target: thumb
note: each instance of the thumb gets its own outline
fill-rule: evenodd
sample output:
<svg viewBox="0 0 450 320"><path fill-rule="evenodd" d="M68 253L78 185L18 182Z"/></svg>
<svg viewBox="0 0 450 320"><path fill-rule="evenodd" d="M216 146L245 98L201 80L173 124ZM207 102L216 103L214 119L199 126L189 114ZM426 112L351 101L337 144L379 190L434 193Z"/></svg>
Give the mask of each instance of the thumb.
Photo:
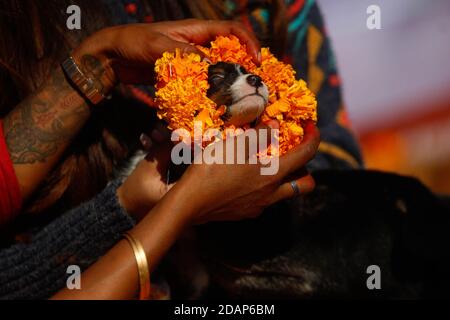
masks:
<svg viewBox="0 0 450 320"><path fill-rule="evenodd" d="M278 122L277 121L273 122L261 122L257 124L254 128L248 129L256 131L256 141L250 138L255 136L255 135L250 134L248 140L246 137L245 142L246 157L250 159L257 157L259 153L263 152L267 152L267 149L270 145L272 141L275 137L276 131L274 130L278 129ZM251 145L252 143L257 145Z"/></svg>
<svg viewBox="0 0 450 320"><path fill-rule="evenodd" d="M263 129L265 129L267 134L266 136L267 146L271 145L272 140L275 136L275 130L279 130L279 122L276 120L270 120L266 122L259 122L255 128L258 132ZM262 138L258 133L258 139ZM259 144L259 139L258 142Z"/></svg>
<svg viewBox="0 0 450 320"><path fill-rule="evenodd" d="M197 54L203 59L205 56L203 52L201 51L195 46L194 45L181 42L177 42L181 45L180 49L182 53L186 53L188 54L193 53Z"/></svg>

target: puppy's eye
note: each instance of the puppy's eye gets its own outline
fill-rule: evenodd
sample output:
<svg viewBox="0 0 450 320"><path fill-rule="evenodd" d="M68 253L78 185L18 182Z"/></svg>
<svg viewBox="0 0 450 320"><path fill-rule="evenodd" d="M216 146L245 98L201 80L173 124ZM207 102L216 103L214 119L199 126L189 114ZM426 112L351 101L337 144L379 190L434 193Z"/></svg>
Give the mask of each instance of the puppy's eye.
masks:
<svg viewBox="0 0 450 320"><path fill-rule="evenodd" d="M240 67L240 72L243 74L247 74L247 72L245 68L241 66Z"/></svg>
<svg viewBox="0 0 450 320"><path fill-rule="evenodd" d="M221 74L216 74L212 76L211 79L210 79L213 84L216 85L220 84L225 78L225 76Z"/></svg>

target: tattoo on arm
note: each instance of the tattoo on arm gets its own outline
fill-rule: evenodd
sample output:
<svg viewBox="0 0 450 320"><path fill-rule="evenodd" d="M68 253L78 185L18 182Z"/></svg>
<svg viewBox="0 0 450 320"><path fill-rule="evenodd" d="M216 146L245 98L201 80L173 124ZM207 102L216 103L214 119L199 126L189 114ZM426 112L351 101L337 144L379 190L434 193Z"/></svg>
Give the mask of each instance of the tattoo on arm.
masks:
<svg viewBox="0 0 450 320"><path fill-rule="evenodd" d="M62 71L59 67L52 74L46 85L36 93L19 104L4 120L4 134L13 164L26 164L45 163L64 149L85 123L90 113L89 107L82 97L68 84Z"/></svg>

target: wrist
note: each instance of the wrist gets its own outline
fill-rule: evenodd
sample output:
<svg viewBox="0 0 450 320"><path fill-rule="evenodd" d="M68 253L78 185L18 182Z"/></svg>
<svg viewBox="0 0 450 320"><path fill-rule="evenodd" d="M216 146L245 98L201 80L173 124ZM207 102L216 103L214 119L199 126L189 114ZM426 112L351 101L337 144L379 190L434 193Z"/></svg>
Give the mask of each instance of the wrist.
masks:
<svg viewBox="0 0 450 320"><path fill-rule="evenodd" d="M129 191L124 182L117 190L116 195L119 203L122 208L132 217L138 222L142 220L146 215L154 206L154 205L149 204L145 206L142 205L142 200L134 199L131 195L135 194Z"/></svg>
<svg viewBox="0 0 450 320"><path fill-rule="evenodd" d="M117 79L113 67L112 58L111 60L105 52L106 51L97 46L85 45L81 45L80 47L73 51L71 56L76 65L84 76L92 81L93 86L102 96L107 97L109 96L117 84Z"/></svg>
<svg viewBox="0 0 450 320"><path fill-rule="evenodd" d="M176 201L184 206L179 211L180 219L183 220L186 225L195 225L198 220L209 212L206 199L202 196L202 192L195 191L200 189L194 186L196 185L185 176L183 176L170 191L174 197L172 201Z"/></svg>

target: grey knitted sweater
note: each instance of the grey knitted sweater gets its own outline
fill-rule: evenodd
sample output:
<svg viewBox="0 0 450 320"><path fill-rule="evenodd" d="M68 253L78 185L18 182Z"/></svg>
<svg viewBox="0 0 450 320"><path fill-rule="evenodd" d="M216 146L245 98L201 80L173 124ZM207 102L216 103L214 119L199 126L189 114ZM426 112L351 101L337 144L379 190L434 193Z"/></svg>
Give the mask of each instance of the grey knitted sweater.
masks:
<svg viewBox="0 0 450 320"><path fill-rule="evenodd" d="M119 204L115 193L120 182L113 182L95 198L66 213L32 236L31 242L27 244L18 244L8 248L0 250L0 299L46 299L64 287L69 276L66 269L71 265L78 265L82 271L92 264L108 251L112 246L120 240L122 234L133 227L134 223L132 219Z"/></svg>

